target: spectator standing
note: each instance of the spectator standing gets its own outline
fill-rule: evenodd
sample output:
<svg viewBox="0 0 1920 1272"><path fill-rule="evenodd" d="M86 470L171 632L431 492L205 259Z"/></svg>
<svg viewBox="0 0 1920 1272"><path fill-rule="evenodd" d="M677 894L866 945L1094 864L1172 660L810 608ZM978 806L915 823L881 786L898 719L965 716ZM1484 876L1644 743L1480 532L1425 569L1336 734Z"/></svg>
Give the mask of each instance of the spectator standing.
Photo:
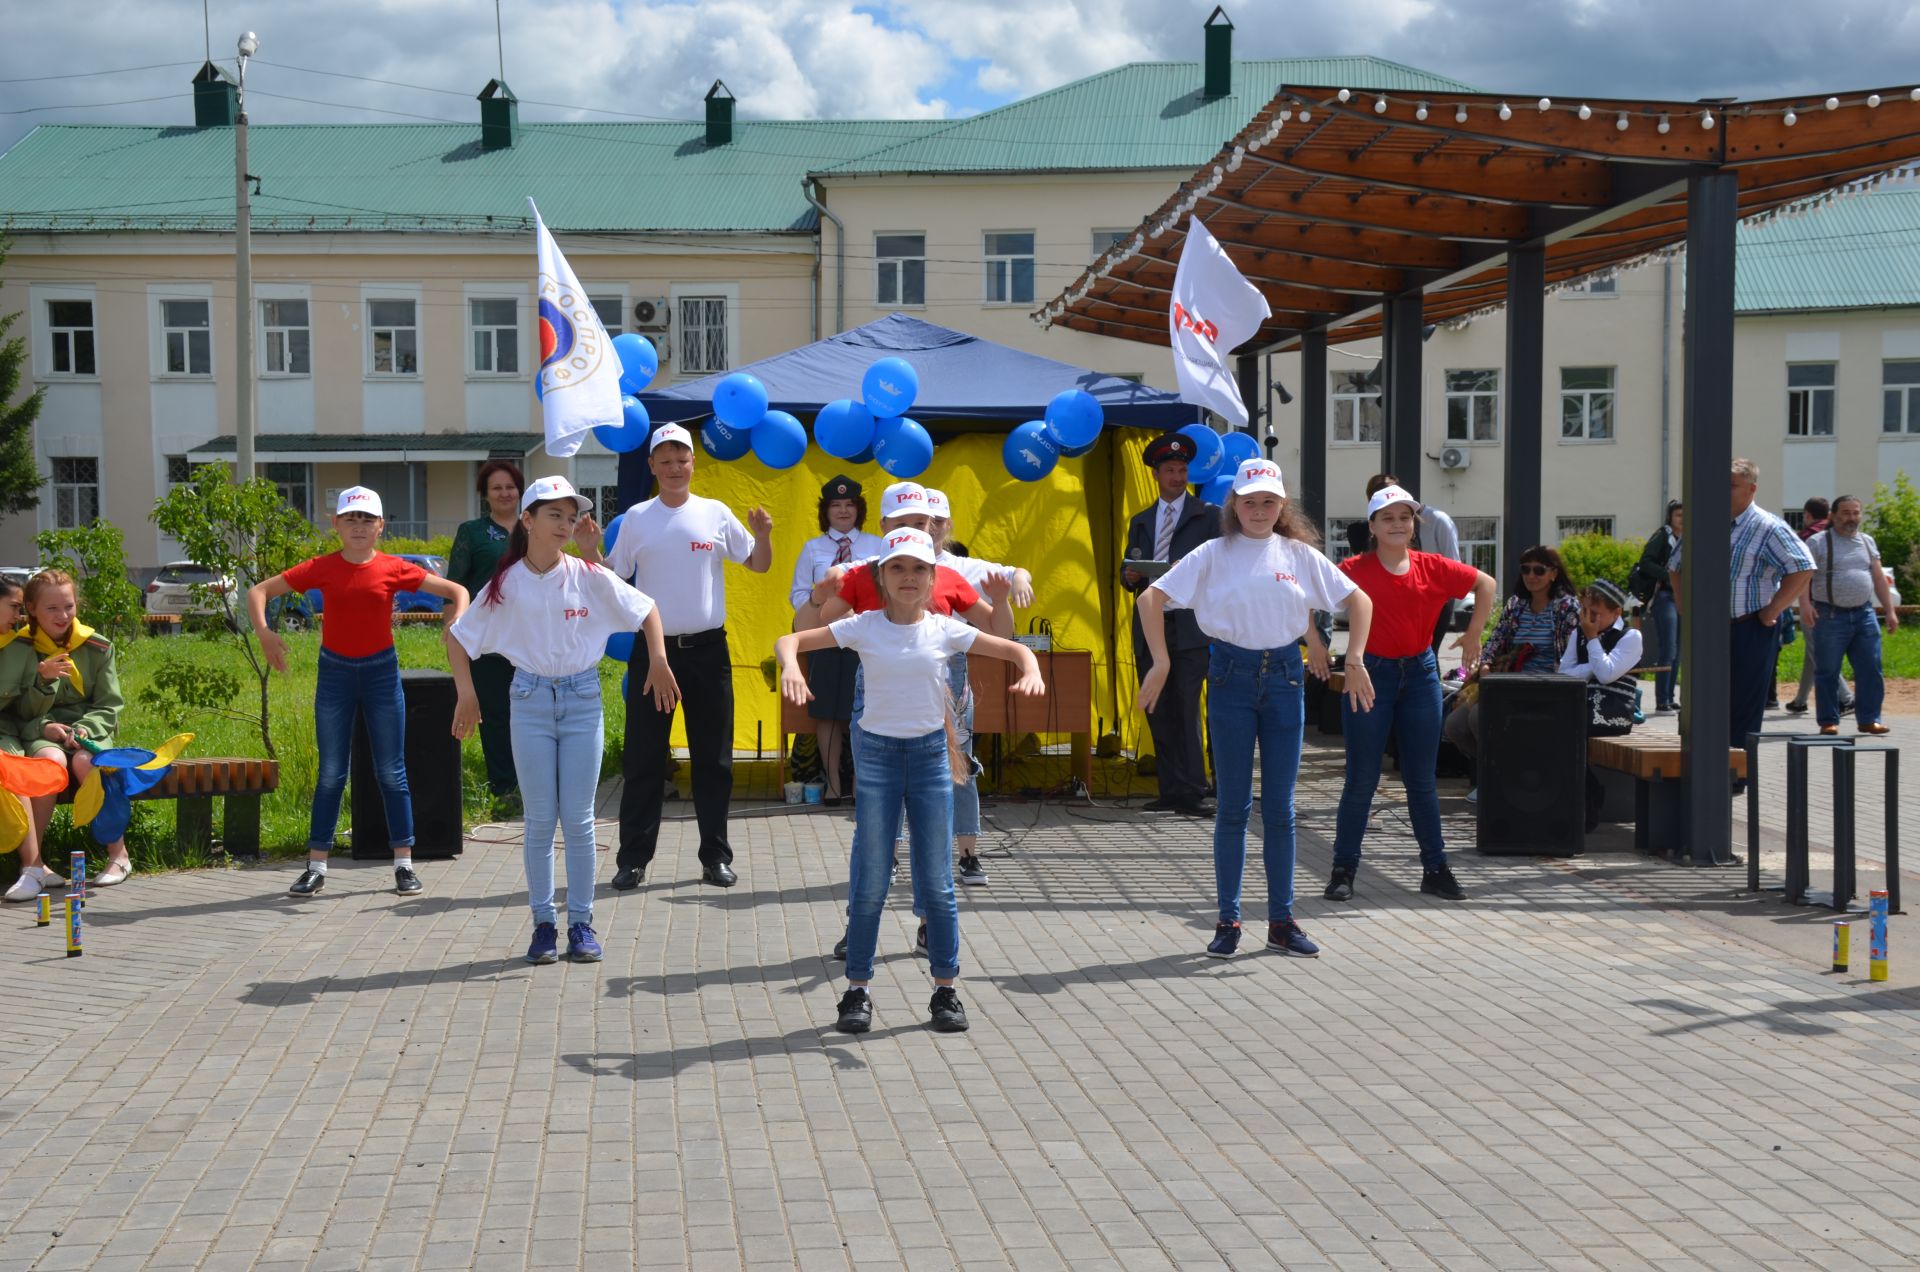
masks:
<svg viewBox="0 0 1920 1272"><path fill-rule="evenodd" d="M884 549L884 540L862 529L868 509L860 483L838 474L823 485L817 508L817 521L822 533L802 546L790 586L790 602L797 612L807 605L812 591L829 570L879 555ZM815 651L808 662L808 679L812 697L806 707L813 721L822 767L825 803L831 807L842 803L847 795L841 788L842 754L852 713L854 679L860 665L857 653L838 647ZM801 630L797 613L795 630Z"/></svg>
<svg viewBox="0 0 1920 1272"><path fill-rule="evenodd" d="M1803 621L1801 626L1808 632L1800 677L1794 698L1784 706L1787 711L1799 714L1808 711L1816 676L1816 653L1810 624ZM1804 521L1798 532L1803 543L1810 543L1818 535L1828 530L1832 523L1833 506L1826 498L1812 497L1803 504ZM1843 676L1838 682L1838 712L1835 719L1854 709L1854 695ZM1806 602L1813 589L1811 585L1797 610L1803 617L1814 612Z"/></svg>
<svg viewBox="0 0 1920 1272"><path fill-rule="evenodd" d="M1667 503L1664 523L1649 538L1633 571L1634 595L1646 608L1642 623L1643 639L1650 627L1654 646L1647 650L1647 656L1666 669L1655 672L1656 712L1664 712L1676 709L1675 689L1680 659L1680 619L1668 566L1681 541L1684 517L1682 501L1674 500Z"/></svg>
<svg viewBox="0 0 1920 1272"><path fill-rule="evenodd" d="M495 459L481 466L475 484L486 506L486 514L458 526L448 557L447 577L465 588L470 600L489 584L519 522L524 476L512 461ZM479 729L490 794L504 806L500 811L509 816L519 811L520 801L511 740L509 688L516 668L500 653L488 653L471 661L471 676L481 715Z"/></svg>
<svg viewBox="0 0 1920 1272"><path fill-rule="evenodd" d="M1840 672L1843 658L1851 662L1858 687L1853 703L1858 733L1881 735L1891 731L1880 719L1884 696L1878 607L1883 611L1888 632L1898 629L1897 611L1875 540L1861 529L1863 509L1859 498L1845 494L1834 501L1829 525L1806 542L1815 569L1810 586L1800 602L1802 624L1809 637L1808 665L1817 665L1815 680L1817 718L1822 735L1837 734L1840 715L1848 708L1839 695L1845 684Z"/></svg>

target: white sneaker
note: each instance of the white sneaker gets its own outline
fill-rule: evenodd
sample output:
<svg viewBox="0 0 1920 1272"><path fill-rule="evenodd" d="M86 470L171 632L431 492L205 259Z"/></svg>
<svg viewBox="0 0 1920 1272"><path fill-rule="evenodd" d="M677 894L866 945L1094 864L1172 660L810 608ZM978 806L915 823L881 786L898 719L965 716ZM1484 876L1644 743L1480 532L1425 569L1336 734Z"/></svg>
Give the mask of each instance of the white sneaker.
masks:
<svg viewBox="0 0 1920 1272"><path fill-rule="evenodd" d="M65 881L54 875L43 866L23 868L20 876L4 895L5 902L17 903L31 901L43 893L65 886Z"/></svg>

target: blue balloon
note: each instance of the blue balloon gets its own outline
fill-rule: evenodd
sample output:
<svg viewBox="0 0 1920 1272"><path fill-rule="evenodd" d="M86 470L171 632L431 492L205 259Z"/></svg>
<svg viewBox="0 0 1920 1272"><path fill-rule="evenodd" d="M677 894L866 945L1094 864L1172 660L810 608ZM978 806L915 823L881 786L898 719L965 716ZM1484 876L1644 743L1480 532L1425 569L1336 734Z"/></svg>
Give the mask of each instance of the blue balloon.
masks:
<svg viewBox="0 0 1920 1272"><path fill-rule="evenodd" d="M1190 483L1203 486L1219 474L1224 458L1224 451L1220 436L1208 425L1195 422L1178 430L1181 435L1190 439L1196 447L1196 454L1189 462L1188 474Z"/></svg>
<svg viewBox="0 0 1920 1272"><path fill-rule="evenodd" d="M1237 473L1239 466L1246 461L1263 457L1259 441L1250 433L1235 431L1226 434L1222 439L1223 457L1220 472L1227 474Z"/></svg>
<svg viewBox="0 0 1920 1272"><path fill-rule="evenodd" d="M715 417L703 427L700 433L701 444L711 457L725 461L737 460L747 454L751 448L751 430L746 428L736 428Z"/></svg>
<svg viewBox="0 0 1920 1272"><path fill-rule="evenodd" d="M1098 400L1084 390L1075 388L1063 391L1052 398L1045 411L1045 419L1049 432L1061 450L1087 446L1097 439L1103 423L1103 411Z"/></svg>
<svg viewBox="0 0 1920 1272"><path fill-rule="evenodd" d="M621 366L620 385L625 394L638 394L650 384L658 370L658 353L650 339L635 333L626 333L613 338L612 345Z"/></svg>
<svg viewBox="0 0 1920 1272"><path fill-rule="evenodd" d="M1203 501L1214 506L1223 507L1232 493L1233 474L1222 474L1205 483L1201 491Z"/></svg>
<svg viewBox="0 0 1920 1272"><path fill-rule="evenodd" d="M637 449L646 443L652 433L652 424L645 406L635 397L629 395L622 398L623 423L617 426L605 425L595 427L592 431L597 441L614 453L625 453Z"/></svg>
<svg viewBox="0 0 1920 1272"><path fill-rule="evenodd" d="M862 388L864 403L875 417L884 419L900 416L914 404L919 387L917 374L910 364L898 357L887 357L874 362L863 375Z"/></svg>
<svg viewBox="0 0 1920 1272"><path fill-rule="evenodd" d="M724 377L716 387L713 398L714 411L718 418L738 429L752 429L767 413L768 397L765 387L758 379L746 373L737 372Z"/></svg>
<svg viewBox="0 0 1920 1272"><path fill-rule="evenodd" d="M620 513L611 518L604 527L602 534L603 539L602 550L603 554L612 550L618 538L624 517L624 513Z"/></svg>
<svg viewBox="0 0 1920 1272"><path fill-rule="evenodd" d="M536 374L533 382L537 401L543 400L544 396L544 378Z"/></svg>
<svg viewBox="0 0 1920 1272"><path fill-rule="evenodd" d="M930 466L934 451L934 443L925 428L910 418L901 416L881 420L876 425L872 448L875 460L884 471L899 479L908 479L918 476Z"/></svg>
<svg viewBox="0 0 1920 1272"><path fill-rule="evenodd" d="M1098 443L1097 436L1095 440L1078 447L1061 447L1059 453L1061 458L1078 458L1091 452Z"/></svg>
<svg viewBox="0 0 1920 1272"><path fill-rule="evenodd" d="M606 645L605 656L616 661L627 662L631 659L635 646L635 634L631 632L616 632L609 636Z"/></svg>
<svg viewBox="0 0 1920 1272"><path fill-rule="evenodd" d="M874 462L875 457L872 445L870 444L858 454L846 458L850 464L861 465Z"/></svg>
<svg viewBox="0 0 1920 1272"><path fill-rule="evenodd" d="M1003 461L1010 475L1022 481L1039 481L1054 469L1060 455L1044 421L1036 420L1023 423L1010 430L1003 444Z"/></svg>
<svg viewBox="0 0 1920 1272"><path fill-rule="evenodd" d="M872 414L864 405L845 399L827 403L816 416L814 424L814 439L827 454L839 459L850 459L869 448L873 438L875 422Z"/></svg>
<svg viewBox="0 0 1920 1272"><path fill-rule="evenodd" d="M788 412L775 410L766 412L763 417L750 431L750 444L755 455L767 466L774 469L788 469L798 463L805 454L808 443L806 431L798 419Z"/></svg>

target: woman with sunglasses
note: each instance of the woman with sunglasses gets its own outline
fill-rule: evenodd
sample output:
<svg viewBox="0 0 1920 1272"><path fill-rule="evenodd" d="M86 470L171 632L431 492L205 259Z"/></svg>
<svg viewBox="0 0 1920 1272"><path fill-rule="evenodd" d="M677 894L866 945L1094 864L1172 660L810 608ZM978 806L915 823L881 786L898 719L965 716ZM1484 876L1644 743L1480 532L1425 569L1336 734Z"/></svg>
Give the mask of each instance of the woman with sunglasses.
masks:
<svg viewBox="0 0 1920 1272"><path fill-rule="evenodd" d="M1563 561L1555 549L1544 545L1535 545L1523 551L1514 584L1495 627L1482 648L1479 658L1468 667L1467 678L1471 681L1484 671L1497 670L1552 675L1580 624L1580 601L1567 579ZM1477 699L1455 707L1443 723L1443 736L1471 761L1476 757L1480 707ZM1477 802L1477 785L1466 797L1470 803Z"/></svg>

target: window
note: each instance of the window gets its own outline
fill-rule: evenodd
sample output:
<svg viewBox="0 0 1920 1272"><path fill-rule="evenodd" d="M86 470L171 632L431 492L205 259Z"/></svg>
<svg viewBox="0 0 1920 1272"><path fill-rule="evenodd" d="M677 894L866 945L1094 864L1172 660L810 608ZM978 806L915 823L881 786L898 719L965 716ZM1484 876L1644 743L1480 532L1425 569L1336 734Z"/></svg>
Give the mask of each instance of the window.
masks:
<svg viewBox="0 0 1920 1272"><path fill-rule="evenodd" d="M1558 517L1557 522L1559 537L1563 540L1570 537L1591 534L1598 534L1613 537L1614 518L1610 516L1597 516L1595 517Z"/></svg>
<svg viewBox="0 0 1920 1272"><path fill-rule="evenodd" d="M413 376L419 374L418 347L417 302L411 299L368 299L367 304L367 319L370 336L371 372L377 375Z"/></svg>
<svg viewBox="0 0 1920 1272"><path fill-rule="evenodd" d="M518 375L520 344L518 328L519 301L511 296L469 299L472 352L471 373L478 374Z"/></svg>
<svg viewBox="0 0 1920 1272"><path fill-rule="evenodd" d="M1602 278L1589 278L1577 284L1572 285L1563 290L1563 294L1575 297L1613 296L1618 294L1617 279L1612 276Z"/></svg>
<svg viewBox="0 0 1920 1272"><path fill-rule="evenodd" d="M265 478L276 484L284 503L309 521L313 520L312 475L311 465L306 463L270 462L263 465Z"/></svg>
<svg viewBox="0 0 1920 1272"><path fill-rule="evenodd" d="M1355 553L1348 539L1348 529L1354 522L1365 522L1364 510L1350 515L1329 517L1324 539L1326 554L1336 564Z"/></svg>
<svg viewBox="0 0 1920 1272"><path fill-rule="evenodd" d="M1807 521L1805 509L1803 507L1783 510L1781 514L1783 520L1798 534L1804 532Z"/></svg>
<svg viewBox="0 0 1920 1272"><path fill-rule="evenodd" d="M99 459L90 457L78 458L55 458L51 460L51 477L55 525L59 529L79 528L91 525L98 518L100 504Z"/></svg>
<svg viewBox="0 0 1920 1272"><path fill-rule="evenodd" d="M1474 517L1462 516L1455 519L1462 560L1499 580L1499 519L1492 517Z"/></svg>
<svg viewBox="0 0 1920 1272"><path fill-rule="evenodd" d="M1883 364L1883 433L1920 434L1920 360L1885 360Z"/></svg>
<svg viewBox="0 0 1920 1272"><path fill-rule="evenodd" d="M624 296L618 293L589 295L589 301L609 337L620 335L624 332L625 306Z"/></svg>
<svg viewBox="0 0 1920 1272"><path fill-rule="evenodd" d="M164 351L163 371L171 375L211 376L210 302L203 299L164 299L160 301Z"/></svg>
<svg viewBox="0 0 1920 1272"><path fill-rule="evenodd" d="M876 234L876 303L888 305L921 306L925 304L925 234Z"/></svg>
<svg viewBox="0 0 1920 1272"><path fill-rule="evenodd" d="M427 514L427 463L423 461L361 463L359 483L381 493L387 534L398 537L423 538L431 534Z"/></svg>
<svg viewBox="0 0 1920 1272"><path fill-rule="evenodd" d="M1450 442L1496 442L1498 438L1499 404L1499 372L1495 370L1449 370L1445 372L1446 390L1446 439Z"/></svg>
<svg viewBox="0 0 1920 1272"><path fill-rule="evenodd" d="M1834 403L1835 363L1816 363L1789 364L1787 368L1787 436L1792 437L1832 437L1834 432Z"/></svg>
<svg viewBox="0 0 1920 1272"><path fill-rule="evenodd" d="M1615 436L1614 407L1615 367L1563 367L1561 371L1562 441L1610 442Z"/></svg>
<svg viewBox="0 0 1920 1272"><path fill-rule="evenodd" d="M308 302L304 300L269 299L260 301L263 336L263 369L268 374L307 375L311 374Z"/></svg>
<svg viewBox="0 0 1920 1272"><path fill-rule="evenodd" d="M678 370L684 375L708 374L727 370L731 366L728 342L728 298L723 296L690 296L677 296L680 354Z"/></svg>
<svg viewBox="0 0 1920 1272"><path fill-rule="evenodd" d="M1333 420L1333 443L1378 445L1383 435L1383 413L1381 392L1373 371L1343 371L1332 372L1330 400Z"/></svg>
<svg viewBox="0 0 1920 1272"><path fill-rule="evenodd" d="M985 234L985 304L1032 304L1034 297L1035 236L1032 232L999 232Z"/></svg>
<svg viewBox="0 0 1920 1272"><path fill-rule="evenodd" d="M1128 240L1133 233L1133 230L1097 229L1091 233L1091 244L1093 255L1097 257L1105 253L1115 246Z"/></svg>
<svg viewBox="0 0 1920 1272"><path fill-rule="evenodd" d="M168 491L180 486L188 484L192 481L193 466L189 456L183 455L169 455L164 457L166 487Z"/></svg>
<svg viewBox="0 0 1920 1272"><path fill-rule="evenodd" d="M47 321L51 343L51 371L60 375L91 376L96 374L95 335L92 302L87 300L49 300L47 304Z"/></svg>

